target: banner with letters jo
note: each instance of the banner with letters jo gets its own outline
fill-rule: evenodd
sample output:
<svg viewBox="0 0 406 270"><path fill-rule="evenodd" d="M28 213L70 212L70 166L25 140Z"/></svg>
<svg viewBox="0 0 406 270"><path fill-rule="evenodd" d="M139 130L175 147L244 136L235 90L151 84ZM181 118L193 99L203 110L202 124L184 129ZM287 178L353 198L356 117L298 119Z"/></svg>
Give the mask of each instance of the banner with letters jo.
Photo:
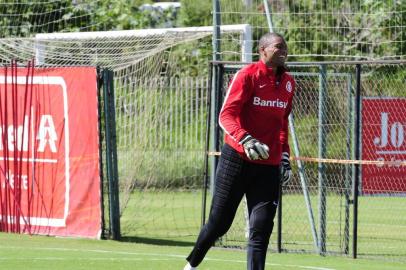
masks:
<svg viewBox="0 0 406 270"><path fill-rule="evenodd" d="M362 159L367 160L386 161L390 161L390 164L378 165L362 165L362 194L393 194L406 193L406 166L400 166L400 162L406 161L406 98L363 98L362 103Z"/></svg>
<svg viewBox="0 0 406 270"><path fill-rule="evenodd" d="M96 73L96 69L92 67L32 68L0 68L0 203L0 231L66 236L100 238L101 222L98 119Z"/></svg>

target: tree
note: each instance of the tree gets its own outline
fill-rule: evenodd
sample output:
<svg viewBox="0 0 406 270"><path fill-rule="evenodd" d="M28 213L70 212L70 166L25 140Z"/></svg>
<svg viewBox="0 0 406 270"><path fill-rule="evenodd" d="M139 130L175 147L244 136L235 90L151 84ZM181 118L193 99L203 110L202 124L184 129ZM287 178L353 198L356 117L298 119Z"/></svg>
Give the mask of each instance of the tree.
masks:
<svg viewBox="0 0 406 270"><path fill-rule="evenodd" d="M17 4L11 3L5 3L0 6L0 11L3 15L0 21L0 37L27 37L37 33L45 33L61 31L73 28L80 28L84 25L87 25L90 20L90 13L87 11L91 9L91 4L84 4L75 6L70 3L73 1L64 0L43 2L39 3L23 0Z"/></svg>
<svg viewBox="0 0 406 270"><path fill-rule="evenodd" d="M212 1L188 0L181 0L180 21L180 25L187 27L190 26L208 26L212 25Z"/></svg>
<svg viewBox="0 0 406 270"><path fill-rule="evenodd" d="M134 1L122 0L76 1L66 0L40 2L25 0L21 0L18 4L12 3L5 3L0 6L0 12L4 15L0 19L0 38L11 37L29 37L39 33L91 31L126 30L164 27L169 23L176 22L176 13L173 9L162 10L156 9L143 11L139 9L142 3L146 3L146 1L138 0Z"/></svg>

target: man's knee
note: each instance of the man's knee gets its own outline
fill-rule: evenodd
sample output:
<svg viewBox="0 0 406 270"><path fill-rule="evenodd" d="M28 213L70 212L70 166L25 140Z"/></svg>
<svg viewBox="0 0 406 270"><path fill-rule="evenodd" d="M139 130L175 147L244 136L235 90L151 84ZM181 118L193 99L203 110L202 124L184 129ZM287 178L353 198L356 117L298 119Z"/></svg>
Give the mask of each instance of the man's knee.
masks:
<svg viewBox="0 0 406 270"><path fill-rule="evenodd" d="M208 223L206 224L207 230L214 234L216 238L223 236L229 229L231 227L232 221L227 217L211 216L209 219Z"/></svg>
<svg viewBox="0 0 406 270"><path fill-rule="evenodd" d="M256 239L261 241L263 240L267 241L269 238L272 232L274 224L274 219L276 207L270 202L266 202L259 205L254 208L251 213L250 218L250 239Z"/></svg>
<svg viewBox="0 0 406 270"><path fill-rule="evenodd" d="M267 247L269 242L270 237L273 229L274 224L272 220L267 220L267 221L260 224L254 224L254 226L250 226L249 237L249 245L257 247L263 249Z"/></svg>

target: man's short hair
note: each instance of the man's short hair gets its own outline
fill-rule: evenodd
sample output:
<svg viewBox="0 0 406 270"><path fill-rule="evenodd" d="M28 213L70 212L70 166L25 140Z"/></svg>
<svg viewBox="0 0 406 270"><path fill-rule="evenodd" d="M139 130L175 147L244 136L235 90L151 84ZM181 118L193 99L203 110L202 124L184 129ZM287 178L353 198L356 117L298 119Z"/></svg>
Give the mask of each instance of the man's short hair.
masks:
<svg viewBox="0 0 406 270"><path fill-rule="evenodd" d="M281 34L272 32L270 32L265 34L260 38L258 48L262 48L261 47L265 48L271 44L273 40L273 39L278 37L283 39L284 40L285 40L283 36Z"/></svg>

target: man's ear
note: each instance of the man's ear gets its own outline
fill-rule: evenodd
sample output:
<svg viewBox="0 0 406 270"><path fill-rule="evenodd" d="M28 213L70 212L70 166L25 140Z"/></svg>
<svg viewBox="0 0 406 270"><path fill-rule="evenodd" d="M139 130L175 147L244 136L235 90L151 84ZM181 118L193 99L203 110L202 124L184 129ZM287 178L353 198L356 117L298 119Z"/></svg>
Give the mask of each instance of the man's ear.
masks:
<svg viewBox="0 0 406 270"><path fill-rule="evenodd" d="M265 49L265 48L266 47L263 46L259 47L259 53L262 54L266 54Z"/></svg>

